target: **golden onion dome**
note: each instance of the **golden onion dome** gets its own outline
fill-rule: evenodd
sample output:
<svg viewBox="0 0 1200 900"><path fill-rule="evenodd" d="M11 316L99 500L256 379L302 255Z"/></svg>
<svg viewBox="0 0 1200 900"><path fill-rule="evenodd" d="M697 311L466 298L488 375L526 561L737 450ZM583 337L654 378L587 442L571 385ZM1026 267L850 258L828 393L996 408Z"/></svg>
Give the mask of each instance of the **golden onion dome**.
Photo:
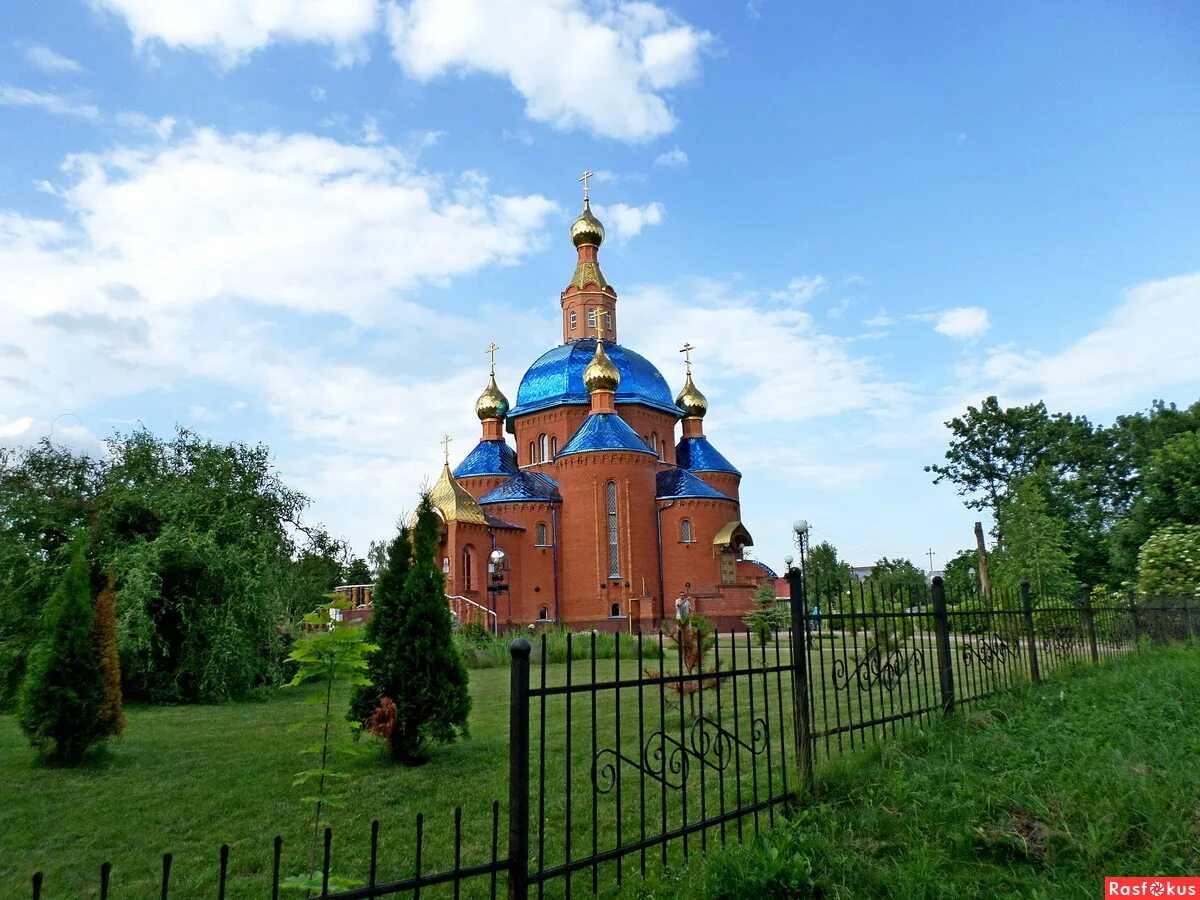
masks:
<svg viewBox="0 0 1200 900"><path fill-rule="evenodd" d="M687 417L703 418L708 408L707 400L701 391L695 386L690 373L688 373L683 387L675 399L675 404L683 413Z"/></svg>
<svg viewBox="0 0 1200 900"><path fill-rule="evenodd" d="M570 230L571 240L576 247L587 244L599 247L604 240L605 232L603 225L592 213L590 209L590 201L585 199L583 211L573 223Z"/></svg>
<svg viewBox="0 0 1200 900"><path fill-rule="evenodd" d="M604 349L603 342L598 340L593 358L583 372L584 385L589 392L604 391L615 392L620 382L620 374L616 366L608 356Z"/></svg>
<svg viewBox="0 0 1200 900"><path fill-rule="evenodd" d="M475 409L479 420L498 419L504 419L511 407L508 400L498 387L494 375L489 377L489 383L476 401Z"/></svg>

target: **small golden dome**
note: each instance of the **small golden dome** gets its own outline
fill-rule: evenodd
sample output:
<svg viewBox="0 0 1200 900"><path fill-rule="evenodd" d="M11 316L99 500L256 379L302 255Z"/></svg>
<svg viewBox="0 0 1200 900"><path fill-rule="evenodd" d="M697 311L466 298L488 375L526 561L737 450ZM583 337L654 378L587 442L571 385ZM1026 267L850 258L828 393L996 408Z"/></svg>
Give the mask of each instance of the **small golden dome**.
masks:
<svg viewBox="0 0 1200 900"><path fill-rule="evenodd" d="M571 240L576 247L587 244L599 247L604 240L605 232L603 225L592 213L590 209L590 202L585 199L583 211L573 223L570 230Z"/></svg>
<svg viewBox="0 0 1200 900"><path fill-rule="evenodd" d="M497 419L504 419L511 407L508 400L498 387L494 375L491 375L487 386L477 400L475 407L477 415L480 420Z"/></svg>
<svg viewBox="0 0 1200 900"><path fill-rule="evenodd" d="M700 390L695 386L690 373L688 373L683 387L675 399L675 404L683 413L685 417L703 418L707 411L708 406L706 398Z"/></svg>
<svg viewBox="0 0 1200 900"><path fill-rule="evenodd" d="M583 372L584 385L589 392L604 391L615 392L620 382L620 373L615 365L608 356L604 349L603 342L598 340L593 358Z"/></svg>

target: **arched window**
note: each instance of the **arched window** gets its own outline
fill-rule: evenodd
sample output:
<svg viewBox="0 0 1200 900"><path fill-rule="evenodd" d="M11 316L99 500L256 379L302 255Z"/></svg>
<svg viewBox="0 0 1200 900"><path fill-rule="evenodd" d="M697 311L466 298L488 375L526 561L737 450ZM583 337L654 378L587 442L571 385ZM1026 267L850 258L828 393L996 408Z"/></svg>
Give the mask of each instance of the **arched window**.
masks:
<svg viewBox="0 0 1200 900"><path fill-rule="evenodd" d="M558 450L557 437L551 437L551 442L550 446L551 454L551 459L557 455Z"/></svg>
<svg viewBox="0 0 1200 900"><path fill-rule="evenodd" d="M464 592L471 592L474 588L473 555L473 548L469 545L463 549L463 586Z"/></svg>
<svg viewBox="0 0 1200 900"><path fill-rule="evenodd" d="M577 327L577 311L571 311L569 319L570 327L570 331L575 331Z"/></svg>
<svg viewBox="0 0 1200 900"><path fill-rule="evenodd" d="M538 523L536 527L536 546L548 546L548 539L547 527L545 523Z"/></svg>
<svg viewBox="0 0 1200 900"><path fill-rule="evenodd" d="M610 613L610 617L622 617L621 608L619 602L615 602L611 604Z"/></svg>
<svg viewBox="0 0 1200 900"><path fill-rule="evenodd" d="M693 529L691 521L687 519L682 519L680 526L680 539L681 543L689 544L694 542Z"/></svg>
<svg viewBox="0 0 1200 900"><path fill-rule="evenodd" d="M610 578L620 578L619 551L619 537L617 499L617 485L610 481L606 485L607 525L609 573Z"/></svg>
<svg viewBox="0 0 1200 900"><path fill-rule="evenodd" d="M533 464L537 463L536 450L537 445L535 441L531 441L529 444L529 463Z"/></svg>
<svg viewBox="0 0 1200 900"><path fill-rule="evenodd" d="M545 462L550 461L551 457L550 446L550 437L544 433L539 436L539 443L541 455L540 462Z"/></svg>
<svg viewBox="0 0 1200 900"><path fill-rule="evenodd" d="M544 621L549 618L548 613L548 609L545 605L539 608L538 619Z"/></svg>
<svg viewBox="0 0 1200 900"><path fill-rule="evenodd" d="M662 453L657 433L653 431L650 436L650 448L661 458Z"/></svg>
<svg viewBox="0 0 1200 900"><path fill-rule="evenodd" d="M597 317L595 309L589 309L587 313L587 326L590 328L595 328L597 324Z"/></svg>

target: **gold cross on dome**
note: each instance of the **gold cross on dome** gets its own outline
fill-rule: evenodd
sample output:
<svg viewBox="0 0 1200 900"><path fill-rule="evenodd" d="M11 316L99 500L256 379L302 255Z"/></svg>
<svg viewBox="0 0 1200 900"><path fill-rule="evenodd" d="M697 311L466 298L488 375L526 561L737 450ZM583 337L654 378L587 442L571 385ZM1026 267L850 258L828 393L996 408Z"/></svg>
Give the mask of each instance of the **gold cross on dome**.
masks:
<svg viewBox="0 0 1200 900"><path fill-rule="evenodd" d="M683 353L685 357L686 374L690 376L691 374L691 364L690 353L696 348L688 342L687 342L679 352Z"/></svg>
<svg viewBox="0 0 1200 900"><path fill-rule="evenodd" d="M485 351L489 356L490 360L490 375L494 376L495 372L495 352L500 349L494 342L489 342L489 344Z"/></svg>
<svg viewBox="0 0 1200 900"><path fill-rule="evenodd" d="M448 466L449 456L449 445L453 440L453 438L447 434L443 438L441 442L444 449L444 461Z"/></svg>
<svg viewBox="0 0 1200 900"><path fill-rule="evenodd" d="M589 192L588 179L594 175L589 170L585 170L582 175L578 180L582 182L585 202L589 200Z"/></svg>
<svg viewBox="0 0 1200 900"><path fill-rule="evenodd" d="M602 307L597 307L592 310L595 314L596 320L597 340L602 341L604 340L604 317L606 310Z"/></svg>

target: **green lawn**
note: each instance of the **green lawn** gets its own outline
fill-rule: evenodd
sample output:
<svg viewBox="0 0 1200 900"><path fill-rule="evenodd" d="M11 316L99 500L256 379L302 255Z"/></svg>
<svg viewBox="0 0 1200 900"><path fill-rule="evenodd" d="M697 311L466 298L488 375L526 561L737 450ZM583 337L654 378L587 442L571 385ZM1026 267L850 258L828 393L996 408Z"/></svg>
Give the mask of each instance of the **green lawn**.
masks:
<svg viewBox="0 0 1200 900"><path fill-rule="evenodd" d="M287 726L314 713L303 689L278 691L269 701L218 706L130 707L125 737L81 770L53 769L38 764L10 716L0 716L0 829L7 851L0 863L0 897L27 897L30 874L43 870L49 900L94 895L101 862L112 862L115 897L155 896L162 852L174 854L172 897L214 896L219 846L230 844L230 898L263 897L269 885L272 837L284 838L284 874L300 872L307 860L310 825L291 774L311 764L298 752L313 741L312 731L290 733ZM545 785L540 778L541 703L532 704L532 810L545 807L546 829L531 833L532 854L550 867L565 861L568 841L572 858L616 846L619 819L622 843L691 822L734 804L781 793L785 777L793 787L790 679L786 676L724 678L681 710L676 695L638 686L637 660L620 661L621 689L572 699L569 754L566 701L560 694L545 701ZM429 764L412 770L391 764L373 740L364 738L358 755L334 766L353 775L345 791L346 807L333 811L335 873L360 878L366 876L371 819L380 820L380 879L408 877L414 870L415 816L425 813L424 871L445 870L453 861L453 808L463 807L462 860L467 866L491 858L491 802L500 802L500 854L506 850L509 673L506 667L471 670L472 709L469 739L438 750ZM840 634L835 641L817 641L810 653L816 722L838 727L936 704L936 670L928 635L914 635L904 650L924 663L907 667L892 688L848 689L845 676L863 659L868 641ZM617 767L623 789L596 797L592 789L595 752L609 747L638 758L652 731L686 736L700 714L751 744L757 727L769 734L769 753L741 753L722 771L694 763L685 776L686 791L666 790L625 763ZM921 720L908 719L819 739L818 762L920 725ZM737 667L790 662L788 646L761 648L742 639L736 643ZM714 827L689 837L690 854L720 846L721 828ZM734 643L726 636L705 664L727 670L734 664ZM976 690L982 682L955 644L961 690ZM600 865L595 880L600 893L614 891L617 866ZM595 678L602 682L618 677L618 661L602 658L595 663ZM569 667L551 663L544 668L547 686L564 685ZM592 679L592 661L581 659L569 668L575 684ZM591 893L593 872L584 870L572 882L575 895ZM641 875L641 853L622 862L626 879ZM674 841L666 856L671 865L682 860L682 841ZM660 850L647 851L648 873L662 865ZM1012 662L1000 680L1018 679L1020 666ZM337 731L337 747L351 747L348 731ZM670 643L665 669L679 670ZM532 666L532 686L541 685L542 668ZM641 668L662 669L663 662L646 660ZM473 897L484 885L474 884L463 893ZM764 827L773 817L766 810L759 817ZM561 881L547 895L562 896ZM726 838L740 830L729 822ZM739 716L731 715L736 693Z"/></svg>
<svg viewBox="0 0 1200 900"><path fill-rule="evenodd" d="M869 898L972 897L1089 898L1101 896L1104 875L1200 875L1200 648L1156 648L998 697L949 720L827 765L816 796L794 820L780 826L754 844L711 856L671 876L628 893L628 897L769 898L784 897Z"/></svg>

